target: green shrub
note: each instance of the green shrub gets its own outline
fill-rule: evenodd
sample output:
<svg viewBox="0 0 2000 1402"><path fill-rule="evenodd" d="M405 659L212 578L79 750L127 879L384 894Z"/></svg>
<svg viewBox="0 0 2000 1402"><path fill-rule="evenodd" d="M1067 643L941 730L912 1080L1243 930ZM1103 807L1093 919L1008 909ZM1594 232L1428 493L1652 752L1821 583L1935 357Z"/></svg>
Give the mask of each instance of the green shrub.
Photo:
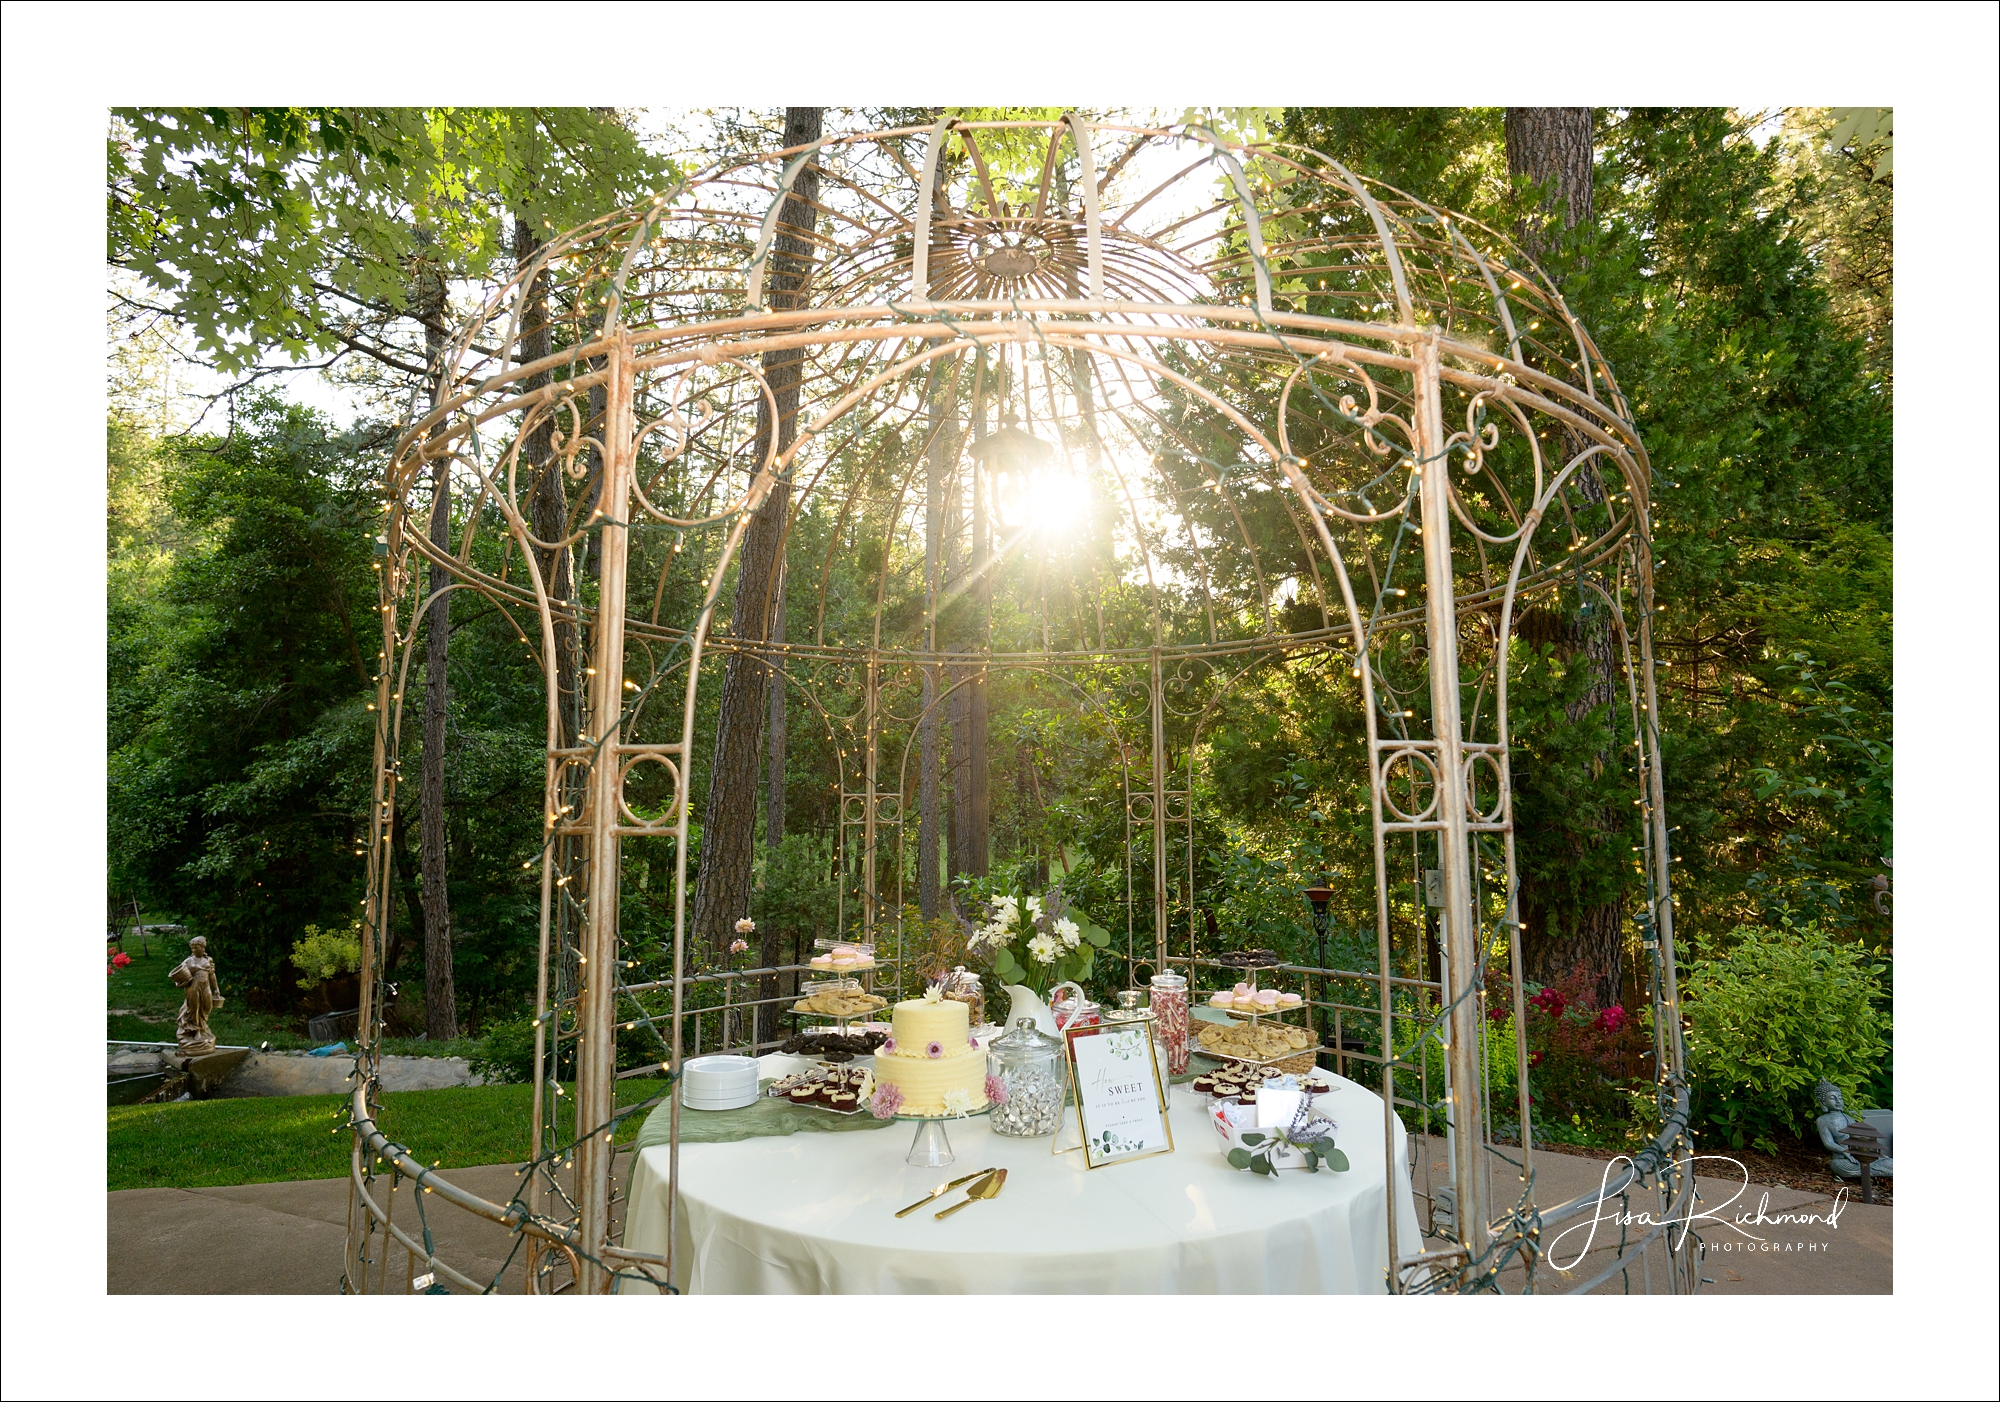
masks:
<svg viewBox="0 0 2000 1402"><path fill-rule="evenodd" d="M1888 1053L1889 1018L1882 1012L1883 990L1877 970L1860 947L1831 941L1816 925L1769 928L1738 926L1725 953L1696 961L1680 982L1686 1011L1693 1023L1685 1039L1696 1126L1739 1149L1747 1144L1774 1154L1779 1131L1804 1136L1814 1116L1810 1090L1822 1077L1840 1087L1851 1111L1864 1108L1866 1090Z"/></svg>
<svg viewBox="0 0 2000 1402"><path fill-rule="evenodd" d="M515 1020L494 1023L487 1031L479 1051L469 1058L470 1069L485 1078L488 1083L517 1084L530 1082L533 1077L535 1030L532 1018L523 1017Z"/></svg>
<svg viewBox="0 0 2000 1402"><path fill-rule="evenodd" d="M293 944L289 960L305 975L297 981L301 989L311 989L328 980L358 971L360 963L360 937L358 925L349 931L324 930L314 925L306 925L304 936Z"/></svg>

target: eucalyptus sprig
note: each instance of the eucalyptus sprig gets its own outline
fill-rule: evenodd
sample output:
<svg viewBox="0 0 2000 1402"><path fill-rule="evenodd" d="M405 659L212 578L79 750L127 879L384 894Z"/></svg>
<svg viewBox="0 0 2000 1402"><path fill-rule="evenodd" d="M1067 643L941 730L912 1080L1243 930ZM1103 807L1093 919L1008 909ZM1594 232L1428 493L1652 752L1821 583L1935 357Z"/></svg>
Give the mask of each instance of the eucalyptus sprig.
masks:
<svg viewBox="0 0 2000 1402"><path fill-rule="evenodd" d="M1304 1155L1308 1171L1317 1173L1323 1161L1332 1172L1346 1172L1350 1166L1345 1154L1330 1141L1337 1127L1333 1121L1322 1117L1309 1119L1307 1106L1302 1105L1289 1125L1242 1133L1240 1137L1245 1147L1232 1148L1226 1157L1233 1168L1275 1177L1277 1171L1275 1159L1281 1149L1295 1149Z"/></svg>

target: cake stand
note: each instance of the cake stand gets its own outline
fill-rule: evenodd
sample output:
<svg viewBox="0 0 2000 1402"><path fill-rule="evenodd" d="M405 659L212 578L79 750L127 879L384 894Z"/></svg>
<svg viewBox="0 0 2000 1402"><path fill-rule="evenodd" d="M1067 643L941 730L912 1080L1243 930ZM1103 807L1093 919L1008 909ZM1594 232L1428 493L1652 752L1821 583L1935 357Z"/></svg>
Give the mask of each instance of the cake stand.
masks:
<svg viewBox="0 0 2000 1402"><path fill-rule="evenodd" d="M944 1167L956 1160L944 1127L947 1121L973 1118L989 1114L990 1103L960 1115L939 1114L933 1115L896 1114L893 1118L914 1123L918 1126L905 1162L909 1164L922 1167Z"/></svg>

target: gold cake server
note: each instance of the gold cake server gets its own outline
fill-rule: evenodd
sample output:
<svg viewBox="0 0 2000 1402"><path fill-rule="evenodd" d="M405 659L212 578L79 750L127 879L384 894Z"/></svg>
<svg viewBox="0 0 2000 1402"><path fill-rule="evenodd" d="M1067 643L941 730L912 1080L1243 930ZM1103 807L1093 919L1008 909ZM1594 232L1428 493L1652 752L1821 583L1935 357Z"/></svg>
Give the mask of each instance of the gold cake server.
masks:
<svg viewBox="0 0 2000 1402"><path fill-rule="evenodd" d="M1004 1184L1009 1170L999 1169L991 1172L967 1189L968 1196L964 1201L935 1214L935 1219L940 1220L960 1210L975 1201L996 1198Z"/></svg>
<svg viewBox="0 0 2000 1402"><path fill-rule="evenodd" d="M988 1169L975 1172L954 1180L933 1190L929 1194L897 1212L894 1216L901 1218L929 1204L947 1192L995 1170Z"/></svg>

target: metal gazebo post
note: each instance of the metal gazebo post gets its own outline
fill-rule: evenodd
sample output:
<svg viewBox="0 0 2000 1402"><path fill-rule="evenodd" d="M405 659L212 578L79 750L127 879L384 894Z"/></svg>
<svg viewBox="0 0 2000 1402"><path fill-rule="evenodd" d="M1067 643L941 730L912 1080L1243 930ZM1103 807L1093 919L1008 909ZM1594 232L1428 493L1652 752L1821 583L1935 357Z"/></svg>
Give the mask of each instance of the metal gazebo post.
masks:
<svg viewBox="0 0 2000 1402"><path fill-rule="evenodd" d="M1441 417L1438 337L1434 328L1418 342L1414 400L1427 606L1426 623L1444 905L1442 915L1446 960L1448 1107L1460 1241L1476 1259L1487 1245L1489 1214L1481 1154L1480 1012L1477 983L1479 927L1471 889L1458 657L1458 626L1451 544L1449 463Z"/></svg>
<svg viewBox="0 0 2000 1402"><path fill-rule="evenodd" d="M587 921L578 1000L581 1044L577 1061L577 1147L575 1185L581 1241L580 1294L602 1293L609 1285L609 1273L599 1260L608 1241L612 1148L605 1127L612 1119L615 1069L620 825L621 753L628 534L626 529L633 446L630 419L633 398L623 331L606 357L607 414L603 486L595 523L600 531L600 588L590 693L591 734L584 737L582 747L590 756L588 814L589 863Z"/></svg>

